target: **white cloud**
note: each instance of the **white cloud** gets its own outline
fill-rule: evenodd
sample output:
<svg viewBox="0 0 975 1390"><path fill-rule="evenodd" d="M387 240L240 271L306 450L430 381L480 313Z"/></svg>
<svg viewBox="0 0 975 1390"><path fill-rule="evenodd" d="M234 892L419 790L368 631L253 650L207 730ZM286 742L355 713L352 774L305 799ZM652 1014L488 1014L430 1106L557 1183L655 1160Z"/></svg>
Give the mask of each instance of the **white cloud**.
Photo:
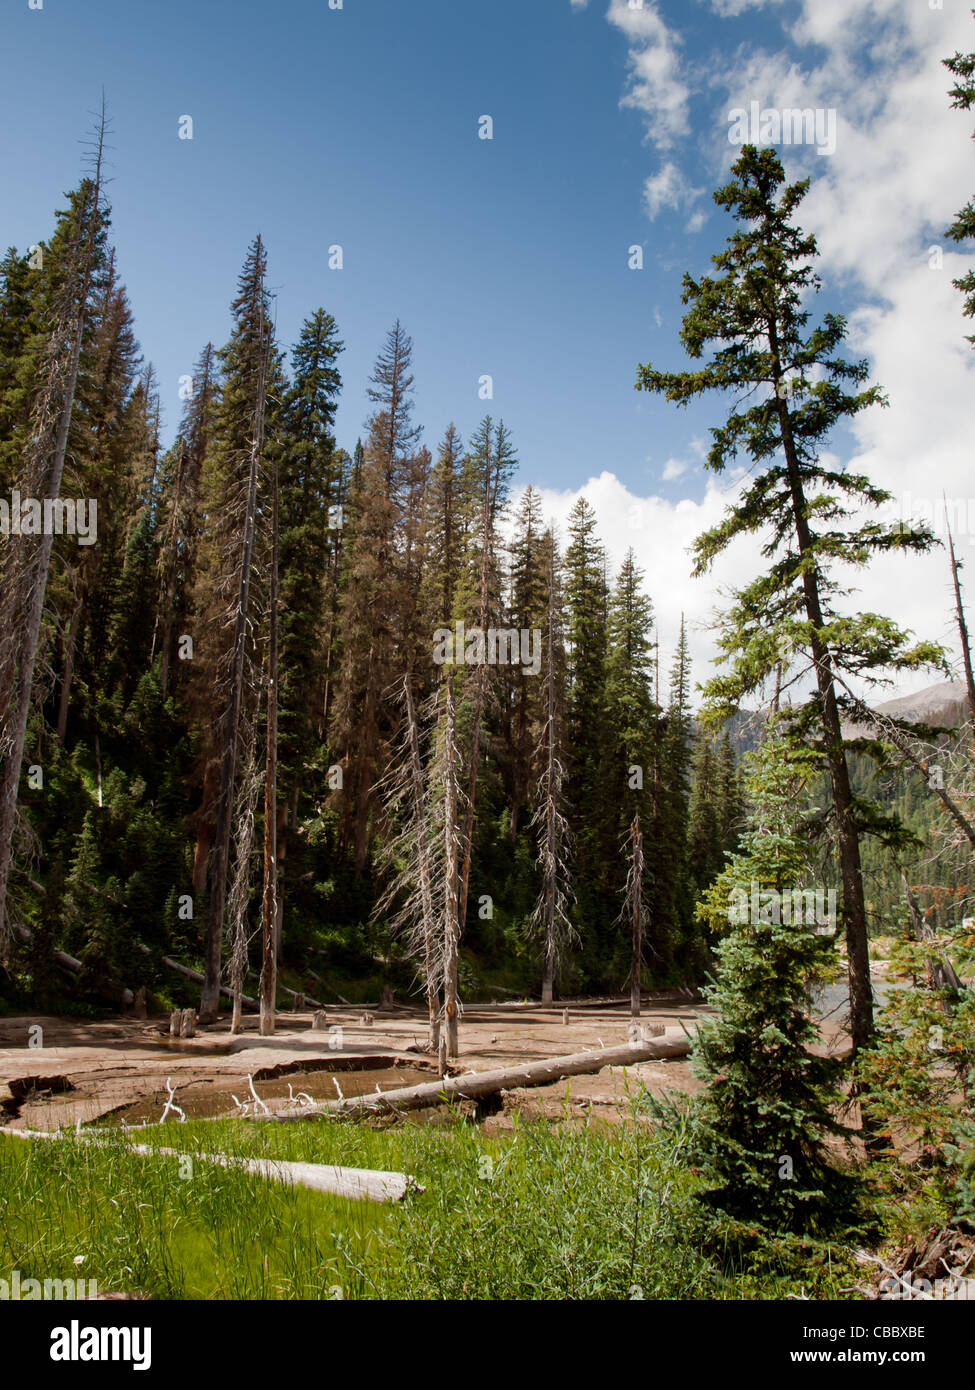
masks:
<svg viewBox="0 0 975 1390"><path fill-rule="evenodd" d="M645 576L644 588L653 602L663 668L667 668L675 649L682 616L685 620L695 683L703 684L716 672L714 635L717 615L728 607L728 592L754 579L761 561L756 537L741 537L719 556L708 575L692 576L692 547L697 536L717 524L744 484L743 473L708 479L703 497L671 501L655 495L641 496L627 487L614 473L606 470L574 491L538 488L545 523L553 522L565 549L569 514L579 497L584 495L596 512L600 538L607 548L613 578L630 547ZM951 643L953 635L947 568L943 554L884 557L866 571L853 575L847 570L840 576L857 586L849 598L838 605L844 611L894 612L897 622L922 637ZM916 689L940 679L937 674L908 677L879 698ZM968 508L975 522L975 497ZM968 539L975 550L975 526ZM917 509L918 496L916 492L911 499Z"/></svg>
<svg viewBox="0 0 975 1390"><path fill-rule="evenodd" d="M648 0L639 8L630 8L626 0L611 0L606 18L623 32L628 40L628 83L620 104L643 113L647 139L663 150L670 148L678 137L687 135L690 130L688 107L690 88L681 75L680 40L658 13L655 0Z"/></svg>
<svg viewBox="0 0 975 1390"><path fill-rule="evenodd" d="M724 18L737 16L748 10L763 8L769 5L776 5L781 4L783 0L711 0L711 8L718 15Z"/></svg>
<svg viewBox="0 0 975 1390"><path fill-rule="evenodd" d="M697 534L718 521L728 500L727 483L710 481L702 502L686 499L674 502L655 496L642 497L628 489L612 472L604 471L577 490L538 489L542 502L542 514L547 523L553 520L565 548L569 513L580 496L585 496L598 515L600 537L608 551L613 577L630 547L645 575L645 588L654 603L662 660L666 667L677 640L682 613L686 619L695 679L703 681L709 675L713 644L708 629L712 621L716 590L712 581L692 579L690 549ZM748 577L747 563L735 565L733 557L719 566L724 584L743 580Z"/></svg>
<svg viewBox="0 0 975 1390"><path fill-rule="evenodd" d="M648 215L652 221L663 208L680 208L689 209L704 193L704 189L693 187L685 175L675 163L669 161L655 174L647 177L644 184L643 195Z"/></svg>
<svg viewBox="0 0 975 1390"><path fill-rule="evenodd" d="M830 297L846 307L849 319L847 354L868 359L872 377L889 396L889 409L872 409L856 419L841 462L895 494L895 514L928 513L941 525L937 504L944 489L956 518L969 520L958 540L963 559L975 546L975 491L971 463L971 402L975 396L975 355L964 338L974 327L962 314L962 297L950 282L975 264L975 256L944 240L944 230L975 189L971 114L952 109L947 92L953 81L941 59L975 48L975 31L968 5L935 10L897 0L802 0L800 11L781 11L781 43L775 46L771 8L762 48L718 49L694 74L699 90L726 94L695 142L718 184L736 153L728 144L727 110L756 101L772 107L834 108L838 116L836 153L819 158L812 147L780 147L789 181L809 174L813 182L797 218L817 239L821 257L816 265ZM939 550L926 557L890 556L850 579L861 587L847 605L889 614L916 633L954 646L946 559ZM681 194L689 185L682 153L693 148L688 140L644 190L649 209L667 207L688 211ZM759 7L736 0L712 0L712 10L728 14ZM656 601L673 609L665 581L655 592ZM753 546L746 572L754 574L758 561ZM714 400L715 424L722 418L720 401ZM690 601L678 587L673 603ZM681 529L677 509L667 523Z"/></svg>
<svg viewBox="0 0 975 1390"><path fill-rule="evenodd" d="M765 47L716 48L707 62L682 63L679 37L667 28L653 4L631 11L624 0L612 0L606 17L629 38L630 79L622 104L644 112L648 138L669 154L661 169L644 181L643 196L651 218L667 208L688 215L686 231L700 230L706 214L693 206L701 194L686 174L685 152L703 160L717 186L737 153L728 143L728 110L758 100L763 106L835 109L837 116L836 153L819 158L812 147L780 147L789 181L809 174L813 182L797 218L818 239L818 269L830 297L848 307L848 356L867 357L872 377L890 397L889 409L874 408L855 420L842 458L824 452L824 461L865 474L896 497L890 514L939 520L942 489L962 530L956 539L961 557L975 567L975 488L971 465L971 402L975 397L975 356L964 337L975 329L962 315L962 297L950 282L974 264L975 257L944 241L944 230L975 190L971 113L952 110L947 93L953 81L941 59L975 48L975 30L967 4L939 10L898 0L801 0L800 11L779 9L779 0L711 0L711 12L724 17L766 8ZM748 582L763 563L754 539L735 543L705 578L692 579L688 549L696 536L716 521L737 490L736 480L708 475L702 499L639 497L606 471L576 492L543 491L544 506L562 527L580 491L591 501L615 566L632 545L657 612L663 648L673 648L682 612L687 614L696 680L712 673L714 612L727 606L727 589ZM920 636L955 645L948 568L943 551L884 557L863 572L839 572L838 578L855 586L844 607L888 614ZM691 136L688 107L694 91L714 103L711 120ZM693 487L692 463L680 457L665 460L661 479ZM941 268L930 267L929 248L941 248ZM897 689L918 688L927 677L911 677ZM685 457L701 459L697 441L691 441ZM713 400L715 425L723 419L721 401Z"/></svg>

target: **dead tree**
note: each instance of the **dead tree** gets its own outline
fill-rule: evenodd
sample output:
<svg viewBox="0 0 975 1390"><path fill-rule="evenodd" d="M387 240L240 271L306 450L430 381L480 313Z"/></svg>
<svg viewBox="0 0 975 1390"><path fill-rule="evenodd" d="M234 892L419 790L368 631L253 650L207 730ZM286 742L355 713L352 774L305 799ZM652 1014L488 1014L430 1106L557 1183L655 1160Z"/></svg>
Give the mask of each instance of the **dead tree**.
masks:
<svg viewBox="0 0 975 1390"><path fill-rule="evenodd" d="M956 618L959 634L969 707L969 719L975 719L975 678L973 671L969 634L962 599L959 575L962 563L956 558L951 530L945 516L956 608Z"/></svg>
<svg viewBox="0 0 975 1390"><path fill-rule="evenodd" d="M38 368L39 389L34 401L27 443L23 454L21 495L39 500L59 498L78 377L87 307L98 250L98 234L102 225L101 194L106 115L103 102L96 140L94 175L83 183L74 238L51 306L49 330ZM0 614L0 959L6 959L12 938L7 899L17 813L17 800L42 627L42 617L53 544L53 526L46 535L18 536L16 550L8 540Z"/></svg>
<svg viewBox="0 0 975 1390"><path fill-rule="evenodd" d="M539 745L541 768L537 789L537 805L531 824L538 834L538 862L542 876L542 888L529 923L529 933L542 935L544 943L541 999L543 1006L552 1004L554 987L567 947L578 939L568 915L571 898L569 878L570 833L563 790L565 778L560 680L562 658L561 605L555 569L555 541L549 533L550 552L546 673L546 717Z"/></svg>
<svg viewBox="0 0 975 1390"><path fill-rule="evenodd" d="M444 685L445 709L441 732L441 749L435 765L443 771L443 842L445 903L444 908L444 1011L446 1039L446 1056L456 1058L458 1054L459 992L459 943L461 930L459 857L460 851L460 834L458 828L460 801L459 773L460 769L460 752L457 737L455 700L452 675L448 675Z"/></svg>
<svg viewBox="0 0 975 1390"><path fill-rule="evenodd" d="M348 1097L333 1101L306 1103L265 1114L248 1115L248 1119L264 1123L282 1123L324 1115L359 1118L372 1114L394 1114L459 1101L475 1101L510 1090L548 1085L571 1076L595 1074L607 1067L631 1067L645 1062L682 1058L692 1052L693 1034L669 1028L658 1036L644 1041L522 1063L515 1067L484 1072L471 1072L409 1087Z"/></svg>
<svg viewBox="0 0 975 1390"><path fill-rule="evenodd" d="M217 1020L228 867L249 622L252 564L257 523L258 472L263 449L269 342L262 342L250 449L247 497L243 522L227 702L223 718L220 780L214 838L211 890L204 957L205 981L201 992L200 1021L209 1023ZM264 338L263 268L257 291L262 340ZM258 257L262 255L261 239L257 238Z"/></svg>
<svg viewBox="0 0 975 1390"><path fill-rule="evenodd" d="M484 483L481 520L481 546L478 603L478 626L485 642L490 618L491 580L495 526L509 451L503 423L499 422L493 450L491 446L490 420L486 420L487 430L485 434ZM473 849L476 796L483 720L492 696L486 659L476 666L473 677L474 690L465 813L461 844L462 858L459 889L459 921L462 930L465 923Z"/></svg>
<svg viewBox="0 0 975 1390"><path fill-rule="evenodd" d="M962 991L962 984L947 955L930 954L926 958L928 981L930 990L948 991L952 996L956 996ZM934 935L923 914L917 899L908 881L906 874L902 874L902 883L909 909L914 939L919 942L930 942ZM942 1005L946 1013L951 1009L945 1000Z"/></svg>
<svg viewBox="0 0 975 1390"><path fill-rule="evenodd" d="M256 730L252 721L248 721L243 775L239 789L237 819L234 831L234 868L227 906L230 976L233 1003L231 1032L237 1034L241 1029L243 989L248 967L248 947L251 934L248 929L248 913L250 893L250 872L255 823L255 815L260 785L260 778L255 755Z"/></svg>
<svg viewBox="0 0 975 1390"><path fill-rule="evenodd" d="M629 832L629 861L622 918L630 927L632 939L631 974L631 1017L638 1018L641 1013L641 975L643 960L643 943L649 917L644 896L645 866L643 838L638 811L634 816Z"/></svg>
<svg viewBox="0 0 975 1390"><path fill-rule="evenodd" d="M262 961L260 981L260 1032L262 1036L274 1034L277 973L277 949L276 930L278 890L277 839L278 638L279 490L278 461L276 450L272 462L272 503L269 608L269 635L264 818L264 873L262 907Z"/></svg>
<svg viewBox="0 0 975 1390"><path fill-rule="evenodd" d="M383 853L388 863L400 865L375 907L376 917L394 909L390 926L404 933L408 955L423 962L423 981L428 1007L428 1045L435 1054L439 1050L442 977L442 953L438 948L438 910L444 897L436 888L439 842L430 812L423 753L428 737L424 727L435 719L437 694L418 712L414 701L411 675L405 673L398 693L404 716L400 738L389 767L378 788L389 821L399 827Z"/></svg>

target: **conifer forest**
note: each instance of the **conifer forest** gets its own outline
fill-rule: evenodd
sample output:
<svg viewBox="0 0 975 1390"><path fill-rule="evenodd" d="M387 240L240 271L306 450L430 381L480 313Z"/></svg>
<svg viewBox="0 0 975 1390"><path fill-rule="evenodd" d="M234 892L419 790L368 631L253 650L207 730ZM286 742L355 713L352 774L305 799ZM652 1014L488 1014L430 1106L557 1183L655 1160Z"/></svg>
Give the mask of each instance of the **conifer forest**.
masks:
<svg viewBox="0 0 975 1390"><path fill-rule="evenodd" d="M227 1309L205 1327L242 1344L244 1301L275 1300L278 1336L297 1336L304 1301L706 1302L716 1367L750 1319L757 1362L942 1363L952 1304L975 1297L975 705L967 561L975 528L967 415L975 371L975 12L958 3L678 0L323 0L121 4L15 0L0 18L11 76L0 275L0 1301L30 1302L31 1357L176 1370L161 1303Z"/></svg>

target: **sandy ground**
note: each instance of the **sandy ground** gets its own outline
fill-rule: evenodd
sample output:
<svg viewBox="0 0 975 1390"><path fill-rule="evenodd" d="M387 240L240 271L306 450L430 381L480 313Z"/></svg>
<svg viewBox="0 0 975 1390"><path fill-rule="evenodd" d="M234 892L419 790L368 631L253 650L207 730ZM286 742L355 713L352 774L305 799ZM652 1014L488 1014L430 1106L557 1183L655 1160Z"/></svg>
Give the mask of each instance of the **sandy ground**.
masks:
<svg viewBox="0 0 975 1390"><path fill-rule="evenodd" d="M289 1084L318 1098L389 1089L436 1077L436 1061L422 1052L426 1023L421 1012L401 1008L364 1014L356 1008L328 1009L328 1032L312 1031L312 1012L281 1013L274 1038L259 1038L255 1018L245 1017L245 1031L234 1038L224 1021L182 1041L168 1038L168 1019L116 1019L105 1022L35 1016L0 1019L0 1121L12 1128L52 1128L114 1116L134 1123L159 1117L171 1080L177 1101L190 1115L235 1113L234 1097L249 1098L248 1075L263 1100L287 1102ZM549 1008L533 1005L468 1005L461 1023L461 1054L453 1072L490 1070L533 1060L623 1044L629 1040L629 1004L576 1002ZM560 1118L567 1103L579 1113L591 1103L610 1119L626 1110L626 1091L642 1081L651 1091L697 1088L684 1059L609 1069L543 1087L509 1093L505 1106ZM692 1025L700 1006L665 997L644 1006L643 1021L671 1028Z"/></svg>
<svg viewBox="0 0 975 1390"><path fill-rule="evenodd" d="M338 1007L327 1010L327 1031L314 1031L312 1011L280 1012L275 1037L261 1038L254 1015L245 1015L243 1033L231 1036L228 1020L200 1030L195 1039L170 1039L167 1016L142 1021L127 1016L100 1022L67 1018L28 1016L0 1019L0 1126L47 1129L114 1118L135 1124L160 1118L171 1082L176 1101L190 1116L238 1114L236 1100L250 1099L248 1077L271 1108L289 1101L289 1087L318 1099L396 1088L435 1078L437 1062L424 1051L426 1024L422 1011L401 1007L364 1013L361 1008ZM629 1001L576 1000L545 1008L533 1003L468 1005L460 1027L461 1054L452 1072L492 1070L545 1058L624 1044L631 1039ZM627 1096L643 1085L652 1093L699 1089L686 1058L602 1070L542 1087L506 1092L503 1113L489 1117L492 1127L506 1128L512 1109L556 1120L585 1114L590 1106L610 1122L627 1112ZM708 1009L679 994L658 994L643 1005L643 1023L693 1031L695 1016L706 1015ZM840 1009L821 1023L825 1047L832 1049L848 1044L839 1022Z"/></svg>

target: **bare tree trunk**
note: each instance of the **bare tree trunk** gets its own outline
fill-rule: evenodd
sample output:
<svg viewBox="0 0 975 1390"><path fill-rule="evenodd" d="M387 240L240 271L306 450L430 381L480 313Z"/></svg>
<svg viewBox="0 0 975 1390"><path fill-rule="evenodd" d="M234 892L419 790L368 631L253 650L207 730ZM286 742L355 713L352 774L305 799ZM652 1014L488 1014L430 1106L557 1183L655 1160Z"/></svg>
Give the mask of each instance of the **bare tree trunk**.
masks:
<svg viewBox="0 0 975 1390"><path fill-rule="evenodd" d="M11 938L7 899L19 787L54 534L42 534L25 547L25 537L20 536L15 570L4 575L4 600L0 618L0 839L0 960L7 959ZM95 174L91 184L91 204L82 211L70 273L61 289L55 322L46 347L44 380L32 413L30 440L25 451L24 472L27 496L54 499L59 497L77 382L87 306L95 257L101 189L101 171L106 121L103 103L98 135Z"/></svg>
<svg viewBox="0 0 975 1390"><path fill-rule="evenodd" d="M186 455L185 441L180 437L177 442L179 455L167 546L166 583L162 606L160 649L160 684L161 696L165 700L168 690L173 618L176 604L178 539Z"/></svg>
<svg viewBox="0 0 975 1390"><path fill-rule="evenodd" d="M247 742L244 766L238 797L238 813L235 834L235 862L228 903L230 950L230 979L233 1003L231 1032L237 1034L241 1029L243 985L248 971L248 913L250 893L250 864L254 833L256 805L260 788L260 778L256 757L256 722L250 722L246 734Z"/></svg>
<svg viewBox="0 0 975 1390"><path fill-rule="evenodd" d="M556 931L556 896L557 892L556 869L558 857L555 793L555 747L556 739L555 716L554 647L552 632L552 595L550 590L549 613L549 647L547 668L546 785L545 810L546 870L544 888L545 940L541 1000L543 1005L552 1005L557 950Z"/></svg>
<svg viewBox="0 0 975 1390"><path fill-rule="evenodd" d="M408 672L404 677L404 686L413 787L414 818L417 829L417 863L423 920L425 981L428 1007L428 1040L432 1052L439 1053L440 1031L440 996L435 935L435 920L427 827L426 801L422 765L420 754L418 722L413 698L411 678Z"/></svg>
<svg viewBox="0 0 975 1390"><path fill-rule="evenodd" d="M930 955L927 959L927 967L930 989L946 989L959 993L963 987L947 956L935 957ZM906 874L902 874L902 882L910 912L914 936L918 942L930 941L932 934L908 881ZM944 1000L942 1006L946 1014L951 1012L950 1005Z"/></svg>
<svg viewBox="0 0 975 1390"><path fill-rule="evenodd" d="M445 764L444 842L446 887L445 908L445 988L446 1054L450 1059L458 1056L459 938L460 933L457 814L458 808L457 784L458 754L456 739L456 715L452 675L448 675L446 682Z"/></svg>
<svg viewBox="0 0 975 1390"><path fill-rule="evenodd" d="M641 1013L641 975L643 951L643 934L645 914L643 899L644 864L643 841L638 812L634 817L630 831L631 853L630 880L628 884L627 904L632 928L631 987L631 1017L638 1018Z"/></svg>
<svg viewBox="0 0 975 1390"><path fill-rule="evenodd" d="M213 843L214 825L206 811L215 804L218 767L214 762L209 762L204 771L201 804L198 820L192 872L192 885L194 897L199 898L204 894L207 884L209 858Z"/></svg>
<svg viewBox="0 0 975 1390"><path fill-rule="evenodd" d="M260 1033L265 1036L274 1034L275 1018L277 952L276 930L278 891L277 864L277 715L278 649L278 539L279 526L278 465L275 454L272 472L272 547L269 602L269 667L267 693L267 727L264 816L264 883L262 909L262 965L260 981L261 1014Z"/></svg>
<svg viewBox="0 0 975 1390"><path fill-rule="evenodd" d="M569 1076L593 1074L609 1066L634 1066L646 1061L686 1057L692 1050L692 1039L675 1028L645 1042L591 1050L583 1053L543 1059L507 1069L468 1073L410 1087L287 1108L267 1114L248 1116L256 1121L285 1122L327 1114L358 1117L370 1114L392 1114L447 1103L455 1098L475 1100L510 1089L548 1085Z"/></svg>
<svg viewBox="0 0 975 1390"><path fill-rule="evenodd" d="M77 637L83 605L83 598L78 594L75 599L66 640L56 731L57 740L63 744L65 739L71 688L73 677Z"/></svg>
<svg viewBox="0 0 975 1390"><path fill-rule="evenodd" d="M962 599L959 575L960 565L956 558L951 530L949 525L947 529L950 559L956 604L956 612L969 705L969 718L975 718L975 678L973 671L969 634Z"/></svg>

